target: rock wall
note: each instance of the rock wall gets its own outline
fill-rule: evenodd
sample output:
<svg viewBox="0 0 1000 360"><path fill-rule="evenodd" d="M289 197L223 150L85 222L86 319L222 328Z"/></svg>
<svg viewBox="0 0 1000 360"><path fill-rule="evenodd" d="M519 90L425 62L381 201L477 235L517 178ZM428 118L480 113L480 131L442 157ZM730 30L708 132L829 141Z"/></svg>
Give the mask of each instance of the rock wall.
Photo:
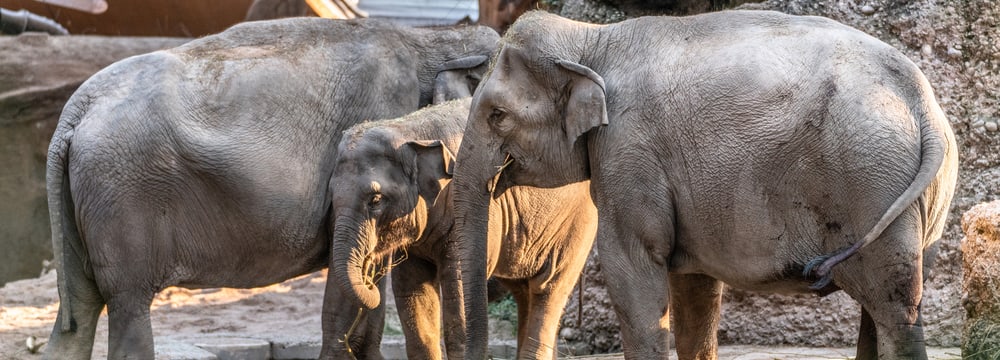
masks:
<svg viewBox="0 0 1000 360"><path fill-rule="evenodd" d="M967 316L963 334L962 357L966 359L1000 359L1000 200L974 206L962 217L962 226L965 236L962 242L961 249L964 255L963 268L965 275L962 282L963 292L962 304Z"/></svg>
<svg viewBox="0 0 1000 360"><path fill-rule="evenodd" d="M17 36L0 36L0 93L0 190L0 250L0 285L12 280L39 276L43 261L52 259L50 235L45 187L45 165L48 143L65 102L80 84L94 73L115 61L129 56L178 45L188 40L167 38L112 38L85 36L51 36L39 33L27 33Z"/></svg>
<svg viewBox="0 0 1000 360"><path fill-rule="evenodd" d="M937 99L949 118L959 143L961 164L958 184L948 223L932 273L925 283L923 309L926 342L932 346L958 346L961 340L964 313L961 304L962 253L959 247L961 236L960 216L975 204L1000 199L1000 102L997 91L1000 85L1000 10L992 0L859 0L769 0L759 3L748 3L737 7L742 9L773 10L792 14L825 16L862 30L899 49L920 67L935 90ZM856 342L859 312L857 303L841 292L826 297L759 294L730 289L724 298L723 317L720 327L720 342L734 344L781 344L819 346L849 346ZM605 293L598 263L593 260L586 269L582 327L577 325L578 300L575 295L568 305L563 321L565 342L589 344L591 352L620 350L616 318ZM604 2L584 0L568 0L554 11L568 17L597 22L611 22L623 19L626 13Z"/></svg>

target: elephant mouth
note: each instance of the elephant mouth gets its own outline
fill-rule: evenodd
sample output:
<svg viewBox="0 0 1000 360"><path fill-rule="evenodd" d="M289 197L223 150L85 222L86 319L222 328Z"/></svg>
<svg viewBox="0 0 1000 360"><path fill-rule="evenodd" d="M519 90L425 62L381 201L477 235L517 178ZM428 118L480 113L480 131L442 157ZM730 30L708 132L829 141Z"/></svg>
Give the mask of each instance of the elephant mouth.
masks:
<svg viewBox="0 0 1000 360"><path fill-rule="evenodd" d="M361 270L363 286L369 289L374 289L384 276L388 275L391 269L397 266L408 258L408 253L405 247L402 247L398 258L394 258L393 254L381 256L377 256L370 253L363 258L360 265Z"/></svg>
<svg viewBox="0 0 1000 360"><path fill-rule="evenodd" d="M498 184L500 184L501 178L505 173L503 172L506 170L515 162L515 159L508 151L502 164L496 167L495 175L491 179L488 186L489 191L491 195L495 193Z"/></svg>

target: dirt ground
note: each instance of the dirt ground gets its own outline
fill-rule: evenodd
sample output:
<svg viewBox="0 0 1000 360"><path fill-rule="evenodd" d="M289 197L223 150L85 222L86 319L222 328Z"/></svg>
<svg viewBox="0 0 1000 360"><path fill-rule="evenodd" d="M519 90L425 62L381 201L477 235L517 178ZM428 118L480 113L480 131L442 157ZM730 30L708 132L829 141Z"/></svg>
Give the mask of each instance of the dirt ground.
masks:
<svg viewBox="0 0 1000 360"><path fill-rule="evenodd" d="M320 333L320 312L326 277L325 270L267 287L254 289L224 289L190 290L171 287L157 296L151 308L152 327L156 341L188 341L208 336L272 339L278 336L283 338L316 339ZM45 347L39 347L39 353L29 353L26 344L27 338L34 337L38 343L46 341L53 325L58 307L55 272L49 272L38 278L11 282L0 289L0 360L40 359ZM742 345L720 347L720 359L762 360L846 359L854 355L854 348L816 348ZM94 359L105 359L107 354L107 316L102 314L92 355ZM960 359L959 348L934 348L928 351L932 360ZM578 357L583 359L602 360L621 360L621 354ZM398 326L398 322L390 314L386 332L391 335ZM387 304L390 313L394 313L394 305L391 301ZM494 334L493 341L503 337L500 331ZM569 357L568 353L561 351L560 357Z"/></svg>
<svg viewBox="0 0 1000 360"><path fill-rule="evenodd" d="M151 308L151 319L154 336L158 341L165 339L191 339L211 334L237 334L242 337L272 337L276 334L289 337L313 338L320 334L321 307L326 278L325 270L266 287L253 289L218 289L190 290L179 288L168 288L155 298ZM25 341L32 336L43 342L48 338L55 320L58 307L58 298L55 272L51 271L38 278L11 282L0 288L0 359L41 359L40 355L28 353ZM107 358L107 316L103 313L98 326L93 358L98 359Z"/></svg>

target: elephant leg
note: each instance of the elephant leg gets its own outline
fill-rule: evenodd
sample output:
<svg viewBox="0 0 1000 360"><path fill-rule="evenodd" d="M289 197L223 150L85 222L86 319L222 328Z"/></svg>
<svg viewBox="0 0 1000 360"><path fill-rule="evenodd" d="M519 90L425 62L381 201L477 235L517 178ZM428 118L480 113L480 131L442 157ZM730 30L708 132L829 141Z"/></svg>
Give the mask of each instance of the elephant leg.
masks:
<svg viewBox="0 0 1000 360"><path fill-rule="evenodd" d="M465 327L465 309L464 296L460 277L461 271L456 262L445 259L437 262L442 265L438 269L438 280L441 291L441 318L444 334L445 349L448 359L465 359L466 336Z"/></svg>
<svg viewBox="0 0 1000 360"><path fill-rule="evenodd" d="M721 317L721 302L723 291L723 286L722 282L709 276L700 274L670 274L670 288L672 292L671 303L674 321L674 332L678 357L683 360L690 359L704 360L717 359L718 342L717 337L718 324Z"/></svg>
<svg viewBox="0 0 1000 360"><path fill-rule="evenodd" d="M889 226L880 237L848 261L834 268L834 280L850 295L857 300L870 317L877 340L877 354L880 359L927 359L920 313L924 269L921 223L919 212L914 206L910 211L906 211ZM859 357L862 352L859 345Z"/></svg>
<svg viewBox="0 0 1000 360"><path fill-rule="evenodd" d="M436 266L423 259L411 257L392 270L392 287L403 332L406 338L406 350L408 359L441 359L442 350L440 346L440 338L441 330L440 326L441 316L439 296L436 278Z"/></svg>
<svg viewBox="0 0 1000 360"><path fill-rule="evenodd" d="M858 339L857 352L855 360L874 360L878 359L877 331L876 332L875 324L867 309L862 306L861 315L861 322L859 330L859 335Z"/></svg>
<svg viewBox="0 0 1000 360"><path fill-rule="evenodd" d="M560 320L570 294L573 290L586 259L586 252L582 252L582 256L578 259L559 270L549 278L546 272L529 281L529 304L526 317L520 314L519 324L524 323L519 330L519 338L523 338L524 342L518 349L518 359L556 359L558 350L558 331L560 327Z"/></svg>
<svg viewBox="0 0 1000 360"><path fill-rule="evenodd" d="M113 293L108 300L109 352L108 359L154 359L154 344L150 319L150 307L155 293L145 290L136 290Z"/></svg>
<svg viewBox="0 0 1000 360"><path fill-rule="evenodd" d="M151 255L157 252L156 245L165 243L165 231L153 217L143 216L146 211L135 211L115 223L109 222L94 225L86 231L90 239L102 239L88 246L89 253L104 256L91 256L94 278L103 298L107 301L108 332L108 359L151 359L155 356L150 314L150 308L153 298L162 288L159 284L161 278L153 264L158 264ZM121 230L115 226L122 226Z"/></svg>
<svg viewBox="0 0 1000 360"><path fill-rule="evenodd" d="M322 313L322 346L319 359L383 359L380 347L384 324L385 306L380 306L372 310L364 310L363 305L349 301L347 295L343 293L336 280L332 276L328 276ZM385 280L381 279L378 284L382 298L381 303L385 303Z"/></svg>
<svg viewBox="0 0 1000 360"><path fill-rule="evenodd" d="M614 221L606 218L601 218L596 242L603 273L607 280L606 287L620 322L622 345L626 359L667 359L669 355L669 304L668 271L666 263L659 263L653 260L636 234L615 229Z"/></svg>
<svg viewBox="0 0 1000 360"><path fill-rule="evenodd" d="M504 287L508 289L515 300L517 307L517 348L522 349L527 341L525 328L527 325L527 318L529 309L531 305L529 292L527 282L520 280L511 280L501 279L500 281Z"/></svg>
<svg viewBox="0 0 1000 360"><path fill-rule="evenodd" d="M91 359L97 323L101 312L106 304L101 296L96 284L93 280L85 278L82 274L82 269L75 274L59 274L59 276L67 276L68 303L61 303L54 326L45 350L44 359ZM63 318L63 306L69 306L72 319ZM78 263L78 258L66 259ZM63 331L64 326L68 323L69 330ZM66 269L80 269L75 267L65 266Z"/></svg>

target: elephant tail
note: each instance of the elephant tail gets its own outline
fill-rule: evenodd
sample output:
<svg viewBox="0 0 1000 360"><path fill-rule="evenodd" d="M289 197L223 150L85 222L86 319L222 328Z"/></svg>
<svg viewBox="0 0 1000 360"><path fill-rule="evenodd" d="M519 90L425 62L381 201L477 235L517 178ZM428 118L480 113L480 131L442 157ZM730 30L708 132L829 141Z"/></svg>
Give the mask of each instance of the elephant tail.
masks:
<svg viewBox="0 0 1000 360"><path fill-rule="evenodd" d="M46 186L54 259L56 265L59 297L60 297L59 315L68 321L62 321L62 331L72 331L72 317L68 279L76 279L90 274L89 259L78 231L72 197L69 185L68 163L69 151L74 130L80 118L75 105L80 104L71 100L65 108L49 146L47 158Z"/></svg>
<svg viewBox="0 0 1000 360"><path fill-rule="evenodd" d="M804 268L803 275L808 278L812 274L820 279L810 285L810 289L817 290L825 288L832 280L832 267L849 258L881 236L884 231L913 203L921 198L927 189L938 177L942 166L948 153L948 140L936 123L930 117L939 117L946 124L943 113L934 100L932 95L924 94L929 96L920 99L931 102L928 107L922 107L914 111L921 138L920 155L921 159L919 169L913 180L903 193L896 199L866 235L858 242L825 255L814 258Z"/></svg>

